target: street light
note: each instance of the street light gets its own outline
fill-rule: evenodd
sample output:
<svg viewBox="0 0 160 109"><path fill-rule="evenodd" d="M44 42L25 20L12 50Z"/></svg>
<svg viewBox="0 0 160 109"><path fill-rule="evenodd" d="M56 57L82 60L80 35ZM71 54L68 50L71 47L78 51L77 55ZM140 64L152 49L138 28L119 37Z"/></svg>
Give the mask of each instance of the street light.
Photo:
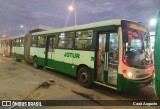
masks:
<svg viewBox="0 0 160 109"><path fill-rule="evenodd" d="M156 19L152 19L151 18L150 23L151 26L155 26L156 24Z"/></svg>
<svg viewBox="0 0 160 109"><path fill-rule="evenodd" d="M75 10L75 27L76 25L76 21L77 13L76 9L73 9L75 8L71 5L70 7L69 5L69 11L71 11Z"/></svg>
<svg viewBox="0 0 160 109"><path fill-rule="evenodd" d="M25 29L25 35L26 33L26 27L23 25L20 26L20 27Z"/></svg>
<svg viewBox="0 0 160 109"><path fill-rule="evenodd" d="M3 38L7 37L5 36L7 35L3 34Z"/></svg>

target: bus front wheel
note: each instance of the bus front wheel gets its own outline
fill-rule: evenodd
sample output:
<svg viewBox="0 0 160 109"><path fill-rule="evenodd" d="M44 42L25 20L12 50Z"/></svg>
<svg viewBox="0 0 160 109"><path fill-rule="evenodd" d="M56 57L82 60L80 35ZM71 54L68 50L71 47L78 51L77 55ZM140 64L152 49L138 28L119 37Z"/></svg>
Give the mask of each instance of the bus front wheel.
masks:
<svg viewBox="0 0 160 109"><path fill-rule="evenodd" d="M37 70L39 67L38 62L38 58L36 57L34 57L33 60L33 65Z"/></svg>
<svg viewBox="0 0 160 109"><path fill-rule="evenodd" d="M78 80L80 85L87 88L91 87L92 83L91 77L91 73L88 68L84 67L81 67L78 71Z"/></svg>

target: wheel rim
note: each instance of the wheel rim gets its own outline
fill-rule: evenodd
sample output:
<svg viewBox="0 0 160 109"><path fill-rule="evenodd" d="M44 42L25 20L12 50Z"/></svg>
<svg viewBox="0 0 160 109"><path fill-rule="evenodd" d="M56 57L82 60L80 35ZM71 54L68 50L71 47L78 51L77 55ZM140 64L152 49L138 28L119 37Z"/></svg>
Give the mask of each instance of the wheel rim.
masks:
<svg viewBox="0 0 160 109"><path fill-rule="evenodd" d="M84 73L81 73L80 78L82 82L87 82L88 78L88 76L86 72L82 72Z"/></svg>

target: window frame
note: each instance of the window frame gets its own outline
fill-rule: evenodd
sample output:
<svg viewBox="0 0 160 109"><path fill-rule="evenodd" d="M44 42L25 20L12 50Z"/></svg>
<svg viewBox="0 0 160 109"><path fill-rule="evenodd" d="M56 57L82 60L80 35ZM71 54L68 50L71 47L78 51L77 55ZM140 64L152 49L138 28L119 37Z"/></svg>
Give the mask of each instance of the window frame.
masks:
<svg viewBox="0 0 160 109"><path fill-rule="evenodd" d="M57 46L56 48L59 49L72 49L72 51L75 47L74 46L75 32L76 31L66 31L64 32L59 32L58 36L58 40L56 41L58 41ZM59 46L60 38L60 34L63 33L71 33L69 32L73 33L73 37L71 38L72 40L71 47L70 48L60 47Z"/></svg>
<svg viewBox="0 0 160 109"><path fill-rule="evenodd" d="M77 50L89 51L93 51L95 49L95 45L93 48L93 44L95 43L95 39L96 35L95 37L96 34L94 30L95 29L89 28L88 29L76 30L75 32L74 45L74 49ZM92 38L90 39L80 39L83 40L91 40L92 41L91 46L91 48L90 49L86 49L86 47L83 48L85 49L81 48L76 48L76 38L79 38L75 35L77 35L77 32L81 31L81 32L85 31L89 31L90 29L92 32Z"/></svg>

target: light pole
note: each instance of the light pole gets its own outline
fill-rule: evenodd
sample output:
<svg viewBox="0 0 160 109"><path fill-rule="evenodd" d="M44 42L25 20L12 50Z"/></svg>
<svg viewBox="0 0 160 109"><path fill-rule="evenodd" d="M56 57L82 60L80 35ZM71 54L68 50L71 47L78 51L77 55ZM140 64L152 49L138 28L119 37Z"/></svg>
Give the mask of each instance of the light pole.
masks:
<svg viewBox="0 0 160 109"><path fill-rule="evenodd" d="M73 11L74 10L75 12L75 27L77 22L76 20L77 20L76 16L77 18L77 13L76 9L74 9L75 8L71 5L70 7L69 5L69 11Z"/></svg>
<svg viewBox="0 0 160 109"><path fill-rule="evenodd" d="M20 26L20 27L25 29L25 35L26 33L26 27L23 25Z"/></svg>

